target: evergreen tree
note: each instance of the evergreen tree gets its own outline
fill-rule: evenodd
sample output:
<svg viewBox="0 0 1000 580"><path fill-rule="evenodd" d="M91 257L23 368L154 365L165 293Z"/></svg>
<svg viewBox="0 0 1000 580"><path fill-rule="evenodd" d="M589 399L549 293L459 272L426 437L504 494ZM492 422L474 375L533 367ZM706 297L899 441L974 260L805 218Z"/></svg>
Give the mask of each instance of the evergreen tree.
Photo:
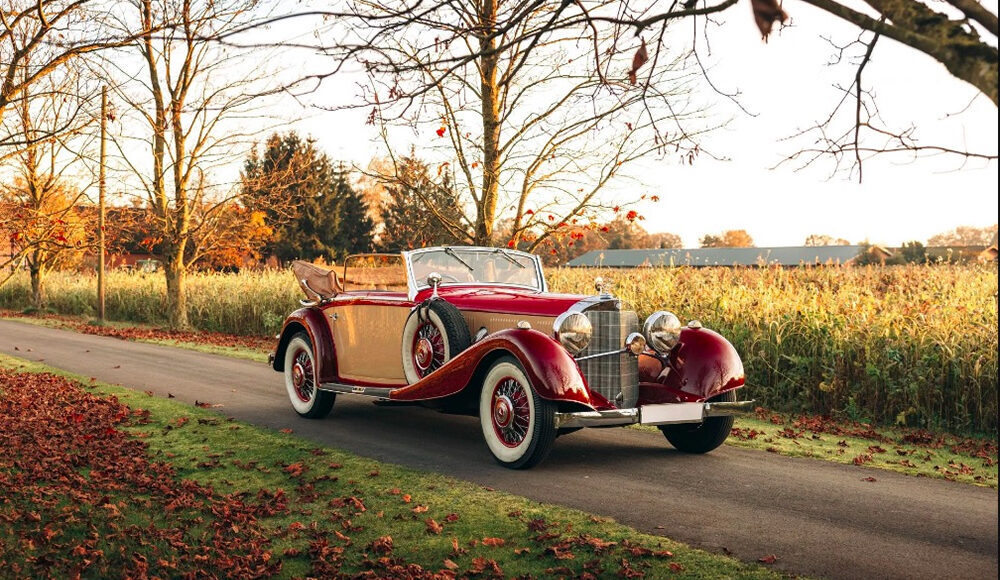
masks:
<svg viewBox="0 0 1000 580"><path fill-rule="evenodd" d="M364 215L366 208L349 183L349 176L343 166L335 167L326 155L318 151L311 139L303 140L293 131L285 135L272 134L267 141L264 153L259 155L255 149L245 163L242 175L242 196L244 204L250 209L265 212L267 224L275 230L272 239L264 246L263 253L274 256L284 262L294 259L314 260L320 258L333 262L351 253L370 250L374 223Z"/></svg>
<svg viewBox="0 0 1000 580"><path fill-rule="evenodd" d="M380 250L390 252L429 246L454 244L463 240L460 229L463 217L458 196L446 174L441 183L435 183L431 177L427 165L412 153L400 160L395 178L387 186L389 200L382 213L384 225L379 244Z"/></svg>
<svg viewBox="0 0 1000 580"><path fill-rule="evenodd" d="M357 191L352 187L349 181L349 175L341 163L335 174L334 193L338 206L339 224L334 236L334 246L338 251L338 259L350 254L371 252L373 245L372 240L374 228L374 222L368 215L368 208Z"/></svg>
<svg viewBox="0 0 1000 580"><path fill-rule="evenodd" d="M912 241L903 244L901 251L902 260L906 263L916 263L918 264L927 262L927 256L926 249L922 243L918 241Z"/></svg>

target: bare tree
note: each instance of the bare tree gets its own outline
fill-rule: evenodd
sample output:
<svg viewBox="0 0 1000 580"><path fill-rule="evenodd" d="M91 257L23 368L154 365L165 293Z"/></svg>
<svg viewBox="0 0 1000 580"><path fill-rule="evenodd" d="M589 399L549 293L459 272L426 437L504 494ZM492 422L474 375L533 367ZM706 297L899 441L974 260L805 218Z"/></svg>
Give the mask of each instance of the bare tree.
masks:
<svg viewBox="0 0 1000 580"><path fill-rule="evenodd" d="M254 66L247 61L247 52L220 46L213 41L219 35L248 24L258 3L254 0L128 0L129 12L118 16L118 27L125 31L160 30L158 34L147 34L103 64L120 79L128 79L116 88L117 98L124 102L131 122L143 130L116 138L122 162L128 166L132 180L138 183L156 235L154 242L163 261L167 285L166 307L170 325L177 328L189 327L185 295L186 272L233 221L225 217L239 188L219 177L219 168L231 163L237 146L245 146L256 131L245 126L246 119L259 114L252 110L260 93L260 70L247 76L246 71ZM145 147L146 155L138 154Z"/></svg>
<svg viewBox="0 0 1000 580"><path fill-rule="evenodd" d="M996 243L998 227L995 223L994 225L987 227L961 226L949 231L934 235L927 240L927 246L987 246Z"/></svg>
<svg viewBox="0 0 1000 580"><path fill-rule="evenodd" d="M700 239L700 243L702 248L717 247L723 248L740 247L754 247L754 242L752 238L746 230L741 229L737 230L728 230L719 235L707 234Z"/></svg>
<svg viewBox="0 0 1000 580"><path fill-rule="evenodd" d="M998 17L976 0L941 0L932 4L923 0L865 0L863 8L844 0L801 0L835 17L857 27L903 44L938 61L955 77L972 85L996 105L998 101ZM737 10L737 0L691 0L667 2L646 2L639 0L624 0L617 3L616 13L608 15L586 10L582 2L573 1L561 3L579 9L554 22L549 27L575 28L583 30L600 26L625 26L640 32L670 20L708 15L726 10ZM749 8L765 40L775 22L786 22L789 17L777 0L751 0Z"/></svg>
<svg viewBox="0 0 1000 580"><path fill-rule="evenodd" d="M23 86L11 115L4 121L27 143L6 159L13 172L13 180L0 188L0 202L3 206L0 229L10 232L13 251L0 267L23 266L29 271L33 306L43 308L46 302L45 277L50 270L79 259L94 237L88 234L94 230L85 222L91 217L82 206L85 202L86 177L77 171L84 168L79 162L90 140L85 130L94 120L83 108L91 92L73 67L64 67L30 84L24 78L33 73L29 67L21 67L15 77Z"/></svg>
<svg viewBox="0 0 1000 580"><path fill-rule="evenodd" d="M835 238L832 236L824 234L810 234L805 240L803 245L808 247L827 246L850 245L848 240L841 238Z"/></svg>
<svg viewBox="0 0 1000 580"><path fill-rule="evenodd" d="M119 3L107 0L0 0L0 161L19 155L22 151L40 141L51 139L72 128L79 120L76 114L64 114L60 125L46 125L47 132L33 131L30 137L14 129L20 125L5 122L7 113L30 95L41 92L32 88L58 73L79 57L127 44L146 32L139 30L127 34L104 26L108 13L113 12ZM72 100L76 95L68 95Z"/></svg>
<svg viewBox="0 0 1000 580"><path fill-rule="evenodd" d="M635 64L662 61L664 49L685 50L689 61L700 68L709 87L740 106L739 91L725 92L717 87L704 63L714 16L731 13L756 23L765 42L775 25L794 22L796 5L784 6L777 0L751 0L749 4L731 0L562 0L530 0L500 3L485 1L459 3L442 0L409 0L362 2L344 1L345 9L315 12L333 21L346 21L369 33L343 34L327 52L346 55L334 72L345 70L348 64L359 61L366 70L382 74L407 72L435 63L448 74L459 74L475 63L477 68L466 76L472 81L489 78L505 51L522 49L536 57L554 39L570 37L591 47L590 58L603 85L617 80L624 68L606 67L622 54L633 57ZM939 62L951 76L969 84L996 106L998 99L997 15L977 0L801 0L838 20L858 28L855 40L830 40L835 59L854 68L848 81L836 84L842 96L822 120L794 135L791 144L798 149L785 160L802 168L820 161L833 161L833 174L842 170L862 181L864 161L878 155L914 158L940 155L989 162L997 160L996 149L980 151L963 143L928 143L918 137L917 126L893 126L882 119L873 86L877 80L865 72L877 45L894 42ZM381 105L433 90L430 81L418 90L409 84L387 79L376 93ZM664 24L686 20L688 34L672 34L661 43ZM484 209L488 210L493 198L489 188L495 180L487 170L481 178ZM397 37L406 34L410 42L405 50L398 50ZM488 164L493 148L483 147L483 164ZM554 58L545 61L554 67L569 60ZM477 89L477 95L488 99L494 92ZM625 67L630 77L638 74L638 66ZM659 41L646 44L636 51L640 39ZM932 76L925 82L932 87L940 80ZM580 53L574 61L589 60Z"/></svg>
<svg viewBox="0 0 1000 580"><path fill-rule="evenodd" d="M675 154L687 162L700 150L697 137L705 128L700 107L691 101L687 86L696 74L666 49L667 27L653 27L639 36L625 35L622 26L588 27L585 39L567 22L586 24L584 17L614 11L617 1L561 2L526 1L430 2L386 0L350 3L349 18L326 30L324 38L336 37L326 52L342 63L361 62L371 81L357 106L371 107L370 123L378 124L388 147L390 132L401 126L416 133L422 151L437 151L439 176L462 194L464 211L459 220L447 215L427 199L425 205L455 238L477 244L518 242L530 236L532 249L574 220L597 221L599 214L639 198L610 201L600 194L609 183L625 175L630 162L655 152ZM509 240L493 239L499 216L510 216ZM385 179L406 174L396 168ZM389 150L395 167L401 158Z"/></svg>

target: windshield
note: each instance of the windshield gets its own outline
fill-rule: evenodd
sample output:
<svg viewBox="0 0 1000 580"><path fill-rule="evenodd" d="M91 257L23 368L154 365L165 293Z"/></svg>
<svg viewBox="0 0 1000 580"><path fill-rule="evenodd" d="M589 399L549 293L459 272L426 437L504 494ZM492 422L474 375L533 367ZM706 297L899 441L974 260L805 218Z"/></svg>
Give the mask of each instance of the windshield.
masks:
<svg viewBox="0 0 1000 580"><path fill-rule="evenodd" d="M539 290L544 290L539 266L535 257L529 254L498 248L457 248L446 247L415 251L409 255L409 260L414 283L418 288L427 287L426 277L434 271L442 276L442 285L455 284L506 284L530 287Z"/></svg>

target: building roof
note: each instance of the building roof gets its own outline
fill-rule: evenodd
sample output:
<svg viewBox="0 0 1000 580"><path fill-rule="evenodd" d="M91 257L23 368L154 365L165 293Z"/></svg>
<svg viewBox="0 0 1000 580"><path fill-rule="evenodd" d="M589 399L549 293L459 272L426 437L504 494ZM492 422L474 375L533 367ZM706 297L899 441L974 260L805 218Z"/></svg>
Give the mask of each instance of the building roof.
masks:
<svg viewBox="0 0 1000 580"><path fill-rule="evenodd" d="M772 265L795 266L810 264L846 264L858 256L866 247L858 245L841 246L726 248L595 250L571 260L567 265L571 267L591 267L595 266L612 267L675 266L764 266Z"/></svg>

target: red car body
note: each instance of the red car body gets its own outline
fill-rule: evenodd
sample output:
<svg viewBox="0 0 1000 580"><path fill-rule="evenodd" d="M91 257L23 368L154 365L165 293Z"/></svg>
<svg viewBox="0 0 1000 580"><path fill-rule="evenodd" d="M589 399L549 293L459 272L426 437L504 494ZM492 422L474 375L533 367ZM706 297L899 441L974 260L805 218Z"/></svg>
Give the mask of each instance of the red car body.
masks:
<svg viewBox="0 0 1000 580"><path fill-rule="evenodd" d="M480 415L487 441L499 462L510 467L530 467L542 459L548 449L517 449L526 440L547 447L556 436L586 426L598 427L643 422L659 425L678 448L669 431L683 429L687 437L708 425L731 422L731 414L749 406L749 402L736 403L732 393L744 384L743 365L735 349L725 338L694 321L676 329L667 352L654 351L636 330L637 317L622 308L621 301L605 293L595 296L548 293L537 257L488 248L456 248L452 250L429 249L420 252L447 252L469 268L510 268L522 283L511 284L457 280L463 273L460 267L453 283L443 282L435 271L426 285L415 279L413 263L425 254L403 253L408 288L346 290L351 276L347 268L332 296L313 291L315 299L286 318L272 361L274 370L284 372L293 404L304 417L326 415L309 396L326 398L331 406L334 393L355 394L393 402L418 404L452 412ZM586 349L574 355L559 338L560 315L579 311L600 327L590 335L611 332L609 350L588 355ZM532 263L538 270L535 288L523 284ZM462 348L451 356L441 356L442 341L453 349L458 342ZM729 426L718 424L711 439L726 438ZM610 388L597 389L588 378L612 383ZM636 341L632 351L620 341L629 329L628 341ZM494 373L495 389L482 383ZM429 356L443 359L439 366L429 365ZM511 421L531 423L515 430ZM453 326L445 333L443 327L449 316ZM308 295L312 288L302 279ZM686 450L700 452L697 445Z"/></svg>

